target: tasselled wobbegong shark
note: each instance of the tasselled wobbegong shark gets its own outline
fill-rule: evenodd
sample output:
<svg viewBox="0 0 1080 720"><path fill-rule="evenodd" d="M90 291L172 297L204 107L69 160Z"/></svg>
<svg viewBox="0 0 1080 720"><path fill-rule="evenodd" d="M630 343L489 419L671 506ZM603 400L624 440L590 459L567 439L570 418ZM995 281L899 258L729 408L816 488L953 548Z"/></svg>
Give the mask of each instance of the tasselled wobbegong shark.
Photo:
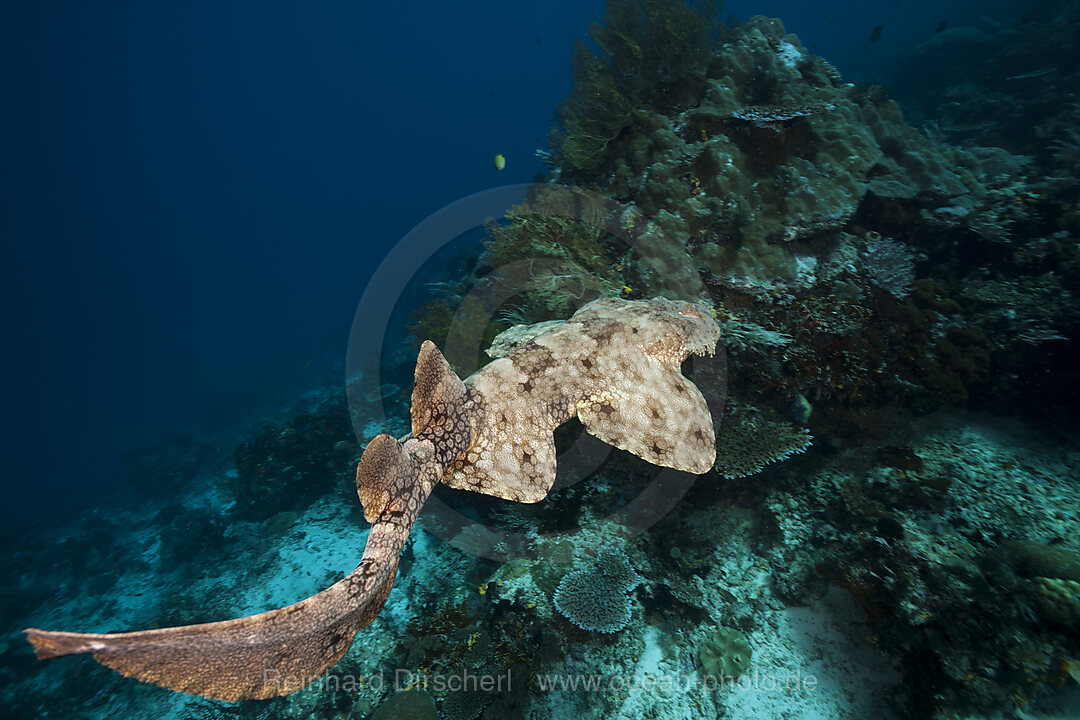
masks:
<svg viewBox="0 0 1080 720"><path fill-rule="evenodd" d="M533 503L545 499L557 476L553 430L576 415L591 435L655 464L697 474L708 472L715 459L714 427L701 391L681 373L680 365L690 354L713 355L720 332L709 309L700 304L663 299L627 300L604 298L582 306L569 320L514 327L497 337L488 354L495 359L462 382L433 343L426 341L419 352L411 401L411 433L399 440L382 433L364 449L356 474L357 492L370 528L363 557L352 573L318 594L283 608L232 620L135 632L95 634L25 629L39 659L84 653L122 674L182 692L230 701L267 698L296 692L341 660L357 632L375 618L387 599L396 574L398 558L420 510L437 483L520 502Z"/></svg>

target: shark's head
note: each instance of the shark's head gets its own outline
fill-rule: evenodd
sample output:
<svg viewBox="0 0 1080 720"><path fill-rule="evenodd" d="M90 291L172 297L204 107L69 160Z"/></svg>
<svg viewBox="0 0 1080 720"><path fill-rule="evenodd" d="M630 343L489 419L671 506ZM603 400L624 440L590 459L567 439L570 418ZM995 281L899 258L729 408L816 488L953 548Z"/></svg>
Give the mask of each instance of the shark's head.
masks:
<svg viewBox="0 0 1080 720"><path fill-rule="evenodd" d="M607 298L591 302L570 320L616 323L625 330L622 334L624 342L644 348L649 357L670 366L677 367L690 355L713 355L720 331L710 309L703 304L662 298L655 298L648 300L629 301L613 298Z"/></svg>

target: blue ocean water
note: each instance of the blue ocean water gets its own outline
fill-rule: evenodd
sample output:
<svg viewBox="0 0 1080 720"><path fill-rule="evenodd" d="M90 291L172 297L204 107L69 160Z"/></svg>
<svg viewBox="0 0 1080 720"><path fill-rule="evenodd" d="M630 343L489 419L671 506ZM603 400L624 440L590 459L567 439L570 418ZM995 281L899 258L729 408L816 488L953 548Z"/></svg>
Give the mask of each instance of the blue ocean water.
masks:
<svg viewBox="0 0 1080 720"><path fill-rule="evenodd" d="M253 716L420 717L436 702L443 717L656 716L854 716L889 710L904 716L1068 707L1078 672L1076 421L1077 214L1076 3L754 3L723 5L724 35L695 66L674 44L646 47L606 80L633 101L612 133L577 157L549 130L611 121L598 92L579 96L579 125L567 120L574 48L605 15L605 3L353 5L7 3L0 12L3 37L3 305L5 317L4 538L14 589L2 604L5 699L14 716ZM441 490L434 497L476 526L426 524L409 539L387 607L343 661L368 687L312 687L286 699L227 706L122 679L83 658L35 661L22 627L101 633L213 621L287 605L322 590L352 570L369 535L351 481L360 450L376 433L407 434L413 367L420 342L431 335L463 378L488 359L477 352L511 324L559 320L601 295L642 302L656 295L706 303L719 326L731 385L688 370L709 405L723 456L732 460L661 506L668 518L626 540L614 520L662 464L636 439L595 432L625 452L594 466L581 425L556 432L560 471L552 497L535 506ZM721 627L746 637L762 672L814 674L820 682L775 697L766 689L541 689L554 676L698 677L707 656L735 653ZM615 635L591 635L550 605L562 577L589 571L600 548L618 545L645 582L631 597L631 624ZM655 222L678 249L641 262L608 236L592 237L550 219L532 182L580 189L572 220L580 222L596 193ZM462 669L514 682L515 691L467 698L417 681L374 686L401 668L451 676ZM413 248L432 215L447 234L433 259ZM512 291L487 278L499 259L524 269ZM394 691L426 692L419 710L394 710ZM647 26L679 2L608 3L645 9ZM522 200L533 204L496 229L481 226ZM420 270L387 281L395 250ZM974 629L989 623L1016 631L982 639ZM758 442L771 458L729 457ZM945 652L947 626L967 629ZM501 542L469 527L499 528Z"/></svg>
<svg viewBox="0 0 1080 720"><path fill-rule="evenodd" d="M279 402L306 383L336 375L353 311L371 271L391 245L432 210L495 181L490 158L499 151L513 158L507 174L520 182L542 169L532 152L545 138L552 108L568 85L569 43L597 9L576 5L554 10L487 9L469 14L448 7L412 8L222 8L205 4L161 9L130 2L97 9L17 3L5 7L6 94L14 100L6 129L5 215L10 249L4 281L12 348L7 378L13 413L4 475L37 479L11 484L20 516L42 501L73 494L71 509L116 484L117 455L166 432L213 426L223 410L235 421L250 402ZM42 464L43 454L64 462Z"/></svg>
<svg viewBox="0 0 1080 720"><path fill-rule="evenodd" d="M520 7L428 7L222 8L199 3L163 9L130 2L94 9L14 3L6 7L6 93L13 101L6 119L5 234L10 243L4 281L12 353L6 374L12 419L4 475L36 480L11 483L14 515L23 516L46 498L74 510L116 484L118 455L171 431L190 432L241 419L252 402L279 402L313 380L335 377L353 311L371 270L391 245L428 214L452 200L496 183L529 181L544 169L533 152L544 147L556 105L569 89L571 48L602 10L602 3ZM969 19L975 3L804 6L728 6L738 18L761 14L779 17L854 80L884 79L902 51L929 36L941 18ZM496 152L511 159L504 175L491 172ZM878 44L866 40L877 24L889 26Z"/></svg>

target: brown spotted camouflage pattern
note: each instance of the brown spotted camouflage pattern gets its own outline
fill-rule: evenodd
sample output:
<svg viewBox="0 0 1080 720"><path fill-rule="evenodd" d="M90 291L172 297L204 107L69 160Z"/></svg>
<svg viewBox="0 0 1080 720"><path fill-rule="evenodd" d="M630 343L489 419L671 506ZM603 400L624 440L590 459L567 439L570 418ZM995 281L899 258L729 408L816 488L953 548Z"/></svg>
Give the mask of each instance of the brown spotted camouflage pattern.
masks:
<svg viewBox="0 0 1080 720"><path fill-rule="evenodd" d="M499 357L466 380L469 402L477 407L478 431L466 452L451 465L444 484L520 502L538 502L547 496L556 476L553 430L576 415L592 435L653 463L699 474L709 471L716 456L712 420L701 392L680 373L680 366L689 354L712 354L720 332L708 310L698 305L659 298L646 301L600 299L585 306L566 322L541 324L543 332L534 335L529 328L515 328L496 338L490 353Z"/></svg>
<svg viewBox="0 0 1080 720"><path fill-rule="evenodd" d="M273 697L294 692L321 675L344 655L357 631L371 622L384 605L396 574L398 556L425 501L438 482L511 500L536 503L548 494L556 475L553 429L576 415L594 436L658 465L700 474L710 469L716 455L711 418L701 392L679 372L688 354L712 354L720 332L706 307L659 298L645 301L601 299L584 306L567 321L513 329L499 336L489 352L496 359L462 383L433 344L425 341L418 358L411 408L412 434L400 441L383 434L369 442L357 471L357 488L366 518L372 525L362 560L350 575L327 589L292 606L229 621L128 633L93 634L24 630L40 659L85 652L122 674L179 691L226 700Z"/></svg>

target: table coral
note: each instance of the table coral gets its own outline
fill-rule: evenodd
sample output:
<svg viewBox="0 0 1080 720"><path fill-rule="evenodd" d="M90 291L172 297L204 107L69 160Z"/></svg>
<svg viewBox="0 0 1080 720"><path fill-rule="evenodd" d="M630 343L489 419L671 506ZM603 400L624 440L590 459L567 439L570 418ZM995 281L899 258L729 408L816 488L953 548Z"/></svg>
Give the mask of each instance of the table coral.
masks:
<svg viewBox="0 0 1080 720"><path fill-rule="evenodd" d="M612 633L623 629L630 620L631 614L630 600L627 594L640 583L640 578L631 566L625 554L616 548L608 547L600 550L593 566L587 569L576 571L564 576L554 595L554 606L565 617L582 629L603 633Z"/></svg>

